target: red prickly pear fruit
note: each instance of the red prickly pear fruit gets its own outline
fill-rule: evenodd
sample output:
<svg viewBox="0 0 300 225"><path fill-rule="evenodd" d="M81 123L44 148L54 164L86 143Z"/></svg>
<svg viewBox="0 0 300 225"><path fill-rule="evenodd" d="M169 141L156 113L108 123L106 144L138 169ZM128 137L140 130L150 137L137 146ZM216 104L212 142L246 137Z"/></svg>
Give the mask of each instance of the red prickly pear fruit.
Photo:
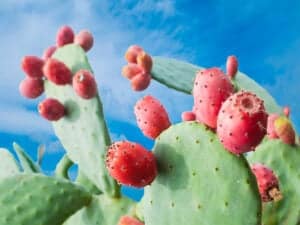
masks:
<svg viewBox="0 0 300 225"><path fill-rule="evenodd" d="M146 89L150 84L151 80L151 75L143 72L134 76L131 80L131 88L135 91L142 91Z"/></svg>
<svg viewBox="0 0 300 225"><path fill-rule="evenodd" d="M57 47L61 47L67 44L73 43L74 39L74 32L71 27L65 25L65 26L60 27L57 33L56 38L56 43Z"/></svg>
<svg viewBox="0 0 300 225"><path fill-rule="evenodd" d="M83 30L81 31L75 36L74 43L80 45L85 51L86 52L90 50L92 48L94 41L92 34L88 31L87 30Z"/></svg>
<svg viewBox="0 0 300 225"><path fill-rule="evenodd" d="M38 105L38 110L41 116L50 121L56 121L63 117L65 114L65 110L64 105L59 102L58 100L51 98L47 98Z"/></svg>
<svg viewBox="0 0 300 225"><path fill-rule="evenodd" d="M28 77L33 78L41 78L43 77L43 73L42 69L44 65L44 60L41 59L41 58L34 56L27 56L23 57L21 64L22 69L26 74Z"/></svg>
<svg viewBox="0 0 300 225"><path fill-rule="evenodd" d="M269 139L275 139L279 138L277 134L276 133L274 125L275 120L280 117L279 116L278 114L271 114L268 116L267 125L267 135Z"/></svg>
<svg viewBox="0 0 300 225"><path fill-rule="evenodd" d="M42 59L43 58L45 60L47 60L49 57L50 59L56 50L58 48L55 46L51 46L46 49L45 50L43 53Z"/></svg>
<svg viewBox="0 0 300 225"><path fill-rule="evenodd" d="M151 56L146 53L147 52L141 51L143 52L140 52L137 56L136 60L138 65L142 67L146 73L150 73L152 68L152 64L153 64Z"/></svg>
<svg viewBox="0 0 300 225"><path fill-rule="evenodd" d="M290 145L294 145L296 140L295 141L296 136L295 132L291 123L289 119L283 116L278 118L274 121L275 132L282 141L283 142Z"/></svg>
<svg viewBox="0 0 300 225"><path fill-rule="evenodd" d="M263 202L276 201L282 199L282 195L279 189L279 183L277 178L271 169L261 164L257 163L258 164L253 164L251 167L252 171L256 178L261 198Z"/></svg>
<svg viewBox="0 0 300 225"><path fill-rule="evenodd" d="M144 135L152 139L154 139L159 136L161 132L168 128L171 124L167 113L165 109L161 103L156 99L152 96L148 95L139 100L136 104L134 108L134 112L136 117L137 123L139 127L142 131Z"/></svg>
<svg viewBox="0 0 300 225"><path fill-rule="evenodd" d="M28 77L21 81L21 82L19 86L19 90L22 96L26 97L27 98L31 98L31 99L39 97L44 91L44 81L41 79L33 79Z"/></svg>
<svg viewBox="0 0 300 225"><path fill-rule="evenodd" d="M203 123L212 128L216 128L217 124L217 116L221 107L222 103L234 92L233 86L227 76L218 68L211 68L209 69L202 70L197 73L194 83L193 92L194 102L194 106L193 110L196 116L196 121Z"/></svg>
<svg viewBox="0 0 300 225"><path fill-rule="evenodd" d="M287 106L283 108L283 112L286 117L289 117L290 115L290 108Z"/></svg>
<svg viewBox="0 0 300 225"><path fill-rule="evenodd" d="M266 133L267 122L268 114L266 113L264 105L262 100L258 98L255 94L247 91L241 91L234 94L227 99L223 104L221 108L218 116L217 125L217 134L224 147L229 151L235 154L241 154L250 151L254 150L257 145L261 142Z"/></svg>
<svg viewBox="0 0 300 225"><path fill-rule="evenodd" d="M137 45L131 45L127 50L125 54L125 58L127 62L132 63L137 63L137 55L144 50L139 46Z"/></svg>
<svg viewBox="0 0 300 225"><path fill-rule="evenodd" d="M118 224L119 225L143 225L145 224L141 222L135 218L128 216L122 216L119 221Z"/></svg>
<svg viewBox="0 0 300 225"><path fill-rule="evenodd" d="M236 57L237 56L231 55L233 56L228 56L226 64L226 72L228 76L229 76L231 80L232 79L234 78L238 70L238 61Z"/></svg>
<svg viewBox="0 0 300 225"><path fill-rule="evenodd" d="M72 74L69 68L62 62L58 60L53 58L49 58L46 62L43 68L43 71L47 79L54 83L58 85L62 85L71 84L72 80Z"/></svg>
<svg viewBox="0 0 300 225"><path fill-rule="evenodd" d="M181 115L182 121L194 121L196 120L196 116L193 112L189 111L185 111L187 112L183 112Z"/></svg>
<svg viewBox="0 0 300 225"><path fill-rule="evenodd" d="M122 72L123 76L129 79L130 80L135 76L140 73L144 73L143 68L140 66L134 63L128 63L130 64L126 65L122 68Z"/></svg>
<svg viewBox="0 0 300 225"><path fill-rule="evenodd" d="M108 150L106 158L106 166L111 176L115 179L120 183L124 185L140 188L150 184L155 178L157 174L157 169L156 160L153 153L147 150L139 144L127 141L120 141L111 145Z"/></svg>
<svg viewBox="0 0 300 225"><path fill-rule="evenodd" d="M74 75L73 80L73 87L78 96L79 96L85 99L89 99L95 97L97 93L97 85L94 77L91 73L91 72L87 70L81 69Z"/></svg>

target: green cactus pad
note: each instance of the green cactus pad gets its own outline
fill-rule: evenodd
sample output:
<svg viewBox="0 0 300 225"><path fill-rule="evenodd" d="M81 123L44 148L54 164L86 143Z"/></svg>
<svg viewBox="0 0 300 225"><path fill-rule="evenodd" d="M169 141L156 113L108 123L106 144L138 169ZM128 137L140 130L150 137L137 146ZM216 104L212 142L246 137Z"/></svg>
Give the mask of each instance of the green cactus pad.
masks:
<svg viewBox="0 0 300 225"><path fill-rule="evenodd" d="M24 150L23 148L16 143L14 141L13 146L13 147L20 161L23 171L27 173L38 173L40 172L40 168L39 167L30 157Z"/></svg>
<svg viewBox="0 0 300 225"><path fill-rule="evenodd" d="M293 146L282 143L281 140L269 140L267 139L257 147L255 152L249 154L248 159L251 163L261 163L272 169L279 179L279 184L283 197L283 199L277 202L264 203L263 208L263 225L300 225L300 190L299 186L300 182L300 172L299 168L300 160L300 145Z"/></svg>
<svg viewBox="0 0 300 225"><path fill-rule="evenodd" d="M144 217L147 225L164 225L168 224L177 225L189 224L190 225L256 225L261 224L261 203L255 178L250 169L247 162L243 156L238 156L234 155L225 150L214 133L207 129L202 125L195 122L185 122L173 126L162 133L156 141L154 148L154 153L157 159L159 172L154 182L145 188L144 205Z"/></svg>
<svg viewBox="0 0 300 225"><path fill-rule="evenodd" d="M4 179L15 175L20 173L20 169L18 164L13 156L9 151L9 150L2 148L0 148L0 182Z"/></svg>
<svg viewBox="0 0 300 225"><path fill-rule="evenodd" d="M193 84L195 76L197 71L205 68L197 66L181 61L173 59L161 57L153 57L153 67L151 72L152 78L165 85L169 87L188 94L192 93ZM277 104L271 95L253 80L244 74L240 72L238 72L235 77L234 82L237 88L254 92L261 98L265 101L265 105L268 112L273 113L281 113L281 108Z"/></svg>
<svg viewBox="0 0 300 225"><path fill-rule="evenodd" d="M132 215L135 204L133 201L126 198L109 198L103 194L98 196L94 196L91 204L78 212L65 222L64 225L117 225L119 218L123 215Z"/></svg>
<svg viewBox="0 0 300 225"><path fill-rule="evenodd" d="M11 225L60 225L71 215L84 206L89 204L91 200L91 196L83 189L63 179L56 179L37 174L24 174L20 175L16 175L1 181L0 186L0 224Z"/></svg>
<svg viewBox="0 0 300 225"><path fill-rule="evenodd" d="M45 90L47 97L52 97L57 99L64 104L67 110L67 115L58 121L53 123L54 130L66 150L68 155L73 162L78 164L83 172L90 180L94 182L97 187L105 193L114 196L118 196L119 187L116 183L108 174L104 160L106 153L107 146L111 143L103 114L102 104L99 95L89 100L83 99L76 95L71 85L62 86L58 86L46 80L45 85ZM82 48L74 44L70 44L58 49L53 56L55 58L65 63L74 74L80 69L86 69L92 71L87 59L86 55Z"/></svg>

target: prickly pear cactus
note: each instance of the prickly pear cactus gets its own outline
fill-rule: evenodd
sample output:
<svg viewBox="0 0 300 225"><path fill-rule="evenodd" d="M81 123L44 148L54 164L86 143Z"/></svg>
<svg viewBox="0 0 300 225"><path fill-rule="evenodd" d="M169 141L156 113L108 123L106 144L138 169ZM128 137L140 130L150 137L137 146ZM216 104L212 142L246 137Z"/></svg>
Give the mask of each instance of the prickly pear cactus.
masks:
<svg viewBox="0 0 300 225"><path fill-rule="evenodd" d="M141 91L147 88L153 79L174 89L194 96L194 108L182 114L183 123L171 124L167 111L159 101L151 96L146 96L136 103L134 110L138 125L144 135L154 140L154 146L151 152L138 143L127 141L119 141L111 143L95 78L85 51L90 50L94 42L92 34L84 30L75 35L71 27L63 26L57 33L56 46L51 46L44 52L43 57L27 56L22 59L22 69L27 75L20 85L20 93L27 98L35 98L45 92L47 98L39 104L38 109L42 117L52 122L55 133L67 152L58 163L53 177L44 176L40 167L41 158L35 163L18 144L14 143L14 148L20 164L7 149L0 149L0 218L0 224L15 225L61 225L162 225L169 224L180 225L184 224L199 225L214 224L219 225L298 225L300 221L300 193L297 185L300 181L298 169L300 150L292 125L288 120L289 110L284 110L285 118L275 100L261 87L246 75L238 71L238 62L235 56L229 56L226 66L226 75L219 68L208 69L173 59L158 57L152 57L139 46L134 45L128 48L125 58L129 64L123 67L122 75L129 80L134 91ZM268 189L266 192L271 202L266 202L260 195L259 177L255 176L250 167L250 163L262 163L274 171L272 191L276 190L276 199ZM137 203L122 195L120 191L121 184L146 188L141 202ZM77 164L79 169L75 181L69 180L68 171L73 164ZM212 126L196 115L200 111L206 117L218 122ZM213 108L217 115L207 115L201 102ZM256 137L255 144L251 138L259 130L261 135ZM225 90L226 83L228 98L220 95ZM273 134L272 140L268 134L270 128ZM273 119L267 122L268 113ZM246 157L241 153L250 152ZM244 151L231 151L235 148Z"/></svg>

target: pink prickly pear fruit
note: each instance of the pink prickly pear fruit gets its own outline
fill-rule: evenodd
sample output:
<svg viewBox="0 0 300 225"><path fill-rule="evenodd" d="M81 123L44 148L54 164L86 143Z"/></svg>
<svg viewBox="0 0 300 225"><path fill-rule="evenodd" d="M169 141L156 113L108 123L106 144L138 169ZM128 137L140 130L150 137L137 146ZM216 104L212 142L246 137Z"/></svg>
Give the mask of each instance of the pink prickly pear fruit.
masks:
<svg viewBox="0 0 300 225"><path fill-rule="evenodd" d="M140 188L150 184L155 178L157 174L157 169L156 160L153 153L147 150L142 146L136 143L131 142L127 141L120 141L116 142L109 147L106 158L106 166L111 176L117 180L120 183L124 185Z"/></svg>
<svg viewBox="0 0 300 225"><path fill-rule="evenodd" d="M43 77L43 73L42 69L44 65L44 60L38 57L34 56L26 56L24 57L23 58L21 64L22 69L26 74L28 77L33 78L41 78Z"/></svg>
<svg viewBox="0 0 300 225"><path fill-rule="evenodd" d="M138 74L143 73L144 73L143 68L140 66L134 63L128 63L130 64L126 65L122 68L122 72L123 76L129 79L130 80L135 76Z"/></svg>
<svg viewBox="0 0 300 225"><path fill-rule="evenodd" d="M57 100L53 98L47 98L38 105L38 110L41 116L50 121L56 121L62 118L65 114L65 109L63 104L62 104Z"/></svg>
<svg viewBox="0 0 300 225"><path fill-rule="evenodd" d="M283 109L283 112L286 117L289 117L290 115L290 108L287 106L286 105Z"/></svg>
<svg viewBox="0 0 300 225"><path fill-rule="evenodd" d="M137 63L137 55L141 52L143 52L143 50L140 46L136 45L131 45L127 50L125 54L125 58L127 62L132 63Z"/></svg>
<svg viewBox="0 0 300 225"><path fill-rule="evenodd" d="M134 108L134 112L136 117L137 123L139 127L142 131L144 135L152 139L154 139L159 136L161 132L168 128L171 124L167 113L165 109L161 103L156 99L152 96L148 95L139 100L136 104Z"/></svg>
<svg viewBox="0 0 300 225"><path fill-rule="evenodd" d="M56 50L57 49L56 46L51 46L46 49L45 50L42 57L44 60L48 60L47 59L52 57L52 56Z"/></svg>
<svg viewBox="0 0 300 225"><path fill-rule="evenodd" d="M278 114L271 114L268 116L267 125L267 135L269 139L275 139L279 138L277 134L276 133L274 125L275 120L280 117L279 116Z"/></svg>
<svg viewBox="0 0 300 225"><path fill-rule="evenodd" d="M97 85L94 77L91 73L91 72L87 70L81 69L74 75L73 80L73 87L78 96L79 96L85 99L89 99L95 97L97 93Z"/></svg>
<svg viewBox="0 0 300 225"><path fill-rule="evenodd" d="M65 25L65 26L60 27L57 33L56 38L56 43L57 47L61 47L67 44L73 43L74 39L74 32L72 28L68 26Z"/></svg>
<svg viewBox="0 0 300 225"><path fill-rule="evenodd" d="M218 116L217 125L217 134L224 147L229 151L235 154L241 154L255 149L255 148L261 141L266 134L266 130L268 114L266 113L263 101L254 94L250 92L246 91L241 91L234 94L227 99L223 104L221 108Z"/></svg>
<svg viewBox="0 0 300 225"><path fill-rule="evenodd" d="M228 76L232 79L234 78L238 70L238 61L236 57L237 56L231 55L233 56L228 56L226 64L226 72Z"/></svg>
<svg viewBox="0 0 300 225"><path fill-rule="evenodd" d="M90 50L92 48L94 41L92 34L88 31L87 30L83 30L81 31L75 36L74 43L80 45L85 51L86 52Z"/></svg>
<svg viewBox="0 0 300 225"><path fill-rule="evenodd" d="M44 91L44 81L41 79L34 79L27 77L20 83L19 88L19 90L22 96L26 97L31 99L39 97Z"/></svg>
<svg viewBox="0 0 300 225"><path fill-rule="evenodd" d="M194 83L193 91L194 101L194 106L193 110L196 116L196 120L203 123L212 128L216 128L217 124L217 116L221 107L222 103L234 92L233 86L227 76L218 68L211 68L209 69L202 70L197 73Z"/></svg>
<svg viewBox="0 0 300 225"><path fill-rule="evenodd" d="M257 163L258 164L253 164L251 167L252 171L256 178L261 198L263 202L276 201L278 201L283 198L279 188L279 184L278 180L273 171L269 168L261 164Z"/></svg>
<svg viewBox="0 0 300 225"><path fill-rule="evenodd" d="M152 64L153 64L151 56L146 53L146 52L143 51L141 52L137 55L136 61L137 59L137 64L143 68L146 73L150 73L152 68Z"/></svg>
<svg viewBox="0 0 300 225"><path fill-rule="evenodd" d="M283 142L290 145L294 145L296 140L295 141L296 136L295 132L291 123L289 119L285 117L281 116L282 117L277 118L274 122L275 131L278 136L282 141Z"/></svg>
<svg viewBox="0 0 300 225"><path fill-rule="evenodd" d="M43 68L43 71L47 79L54 83L58 85L62 85L71 84L72 80L72 73L68 67L62 62L58 60L53 58L49 58L46 62Z"/></svg>
<svg viewBox="0 0 300 225"><path fill-rule="evenodd" d="M189 111L186 111L181 114L182 121L194 121L196 120L196 116L193 112Z"/></svg>
<svg viewBox="0 0 300 225"><path fill-rule="evenodd" d="M145 224L141 222L135 218L128 216L122 216L119 221L118 224L119 225L143 225Z"/></svg>
<svg viewBox="0 0 300 225"><path fill-rule="evenodd" d="M146 89L150 84L151 80L151 75L143 72L134 76L131 80L131 88L135 91L142 91Z"/></svg>

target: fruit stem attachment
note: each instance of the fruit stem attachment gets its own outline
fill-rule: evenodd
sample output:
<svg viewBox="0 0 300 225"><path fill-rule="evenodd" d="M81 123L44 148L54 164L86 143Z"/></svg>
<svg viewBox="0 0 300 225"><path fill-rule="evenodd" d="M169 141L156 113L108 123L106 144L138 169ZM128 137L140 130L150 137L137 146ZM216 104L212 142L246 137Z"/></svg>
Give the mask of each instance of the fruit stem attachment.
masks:
<svg viewBox="0 0 300 225"><path fill-rule="evenodd" d="M283 197L282 193L281 192L278 187L275 187L271 188L268 192L269 196L273 199L274 202L276 202L282 199Z"/></svg>

